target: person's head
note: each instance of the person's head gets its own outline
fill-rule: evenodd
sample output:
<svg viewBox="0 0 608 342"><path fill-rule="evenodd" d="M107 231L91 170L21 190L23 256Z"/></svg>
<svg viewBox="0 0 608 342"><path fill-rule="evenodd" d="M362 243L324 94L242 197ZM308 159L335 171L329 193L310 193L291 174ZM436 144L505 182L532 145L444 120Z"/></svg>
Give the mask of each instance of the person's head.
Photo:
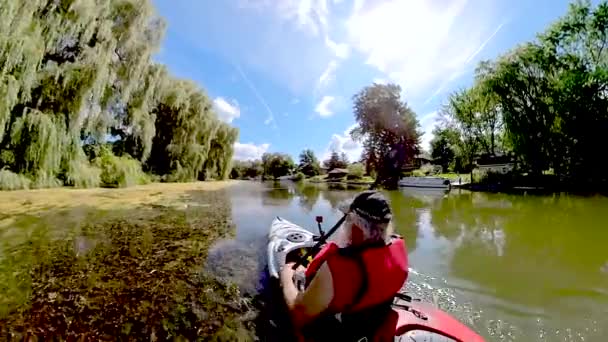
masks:
<svg viewBox="0 0 608 342"><path fill-rule="evenodd" d="M343 225L340 239L340 243L345 246L350 245L357 245L382 242L388 242L392 233L391 220L392 216L390 207L387 201L381 193L376 191L364 191L356 196L350 205L342 206L340 209L347 215Z"/></svg>

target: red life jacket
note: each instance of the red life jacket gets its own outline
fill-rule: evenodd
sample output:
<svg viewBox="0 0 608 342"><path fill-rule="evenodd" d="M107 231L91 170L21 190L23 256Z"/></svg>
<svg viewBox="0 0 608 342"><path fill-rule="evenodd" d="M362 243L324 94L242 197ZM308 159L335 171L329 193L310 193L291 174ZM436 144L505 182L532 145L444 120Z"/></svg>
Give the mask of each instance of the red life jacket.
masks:
<svg viewBox="0 0 608 342"><path fill-rule="evenodd" d="M311 280L324 262L328 265L333 279L334 293L332 301L329 306L328 311L332 313L342 313L355 312L390 301L406 282L408 274L408 258L405 244L402 238L394 236L389 244L377 246L369 246L362 248L351 247L342 249L332 242L326 244L311 262L306 271L307 283Z"/></svg>

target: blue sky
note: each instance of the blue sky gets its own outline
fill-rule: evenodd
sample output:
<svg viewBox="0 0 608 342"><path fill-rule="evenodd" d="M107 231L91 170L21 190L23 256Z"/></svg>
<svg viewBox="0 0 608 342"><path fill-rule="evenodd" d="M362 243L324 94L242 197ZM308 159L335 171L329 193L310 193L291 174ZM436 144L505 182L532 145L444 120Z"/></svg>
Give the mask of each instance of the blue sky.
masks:
<svg viewBox="0 0 608 342"><path fill-rule="evenodd" d="M309 147L322 159L332 147L345 152L352 159L359 159L361 147L346 134L355 122L351 107L353 94L373 82L395 82L403 88L403 97L415 111L424 133L422 147L427 149L438 110L451 91L471 84L474 68L480 60L494 58L520 43L531 40L550 23L566 12L569 1L560 0L324 0L154 0L158 10L169 25L161 50L156 59L168 65L171 71L178 76L195 80L207 91L222 119L241 129L239 141L235 146L235 159L259 158L264 151L290 153L296 161L299 152Z"/></svg>

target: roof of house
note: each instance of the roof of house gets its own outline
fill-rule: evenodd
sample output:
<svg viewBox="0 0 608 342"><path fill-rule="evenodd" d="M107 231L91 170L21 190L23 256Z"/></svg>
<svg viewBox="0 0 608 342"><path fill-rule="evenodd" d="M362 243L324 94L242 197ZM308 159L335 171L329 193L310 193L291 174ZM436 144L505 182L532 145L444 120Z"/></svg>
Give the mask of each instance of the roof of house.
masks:
<svg viewBox="0 0 608 342"><path fill-rule="evenodd" d="M328 172L329 174L348 173L350 172L346 169L338 168L336 168Z"/></svg>

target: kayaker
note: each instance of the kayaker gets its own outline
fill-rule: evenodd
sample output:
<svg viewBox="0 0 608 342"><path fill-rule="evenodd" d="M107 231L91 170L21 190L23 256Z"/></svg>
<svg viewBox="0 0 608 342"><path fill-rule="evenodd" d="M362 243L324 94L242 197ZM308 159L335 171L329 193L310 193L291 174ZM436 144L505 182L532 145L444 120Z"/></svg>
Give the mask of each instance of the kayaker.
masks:
<svg viewBox="0 0 608 342"><path fill-rule="evenodd" d="M341 208L346 217L340 231L339 246L335 243L327 243L305 269L292 270L293 264L287 264L281 271L280 278L284 296L295 330L300 334L300 338L309 338L317 332L322 332L321 336L334 341L345 341L367 337L369 341L385 340L374 331L374 337L370 338L370 330L378 330L381 323L388 322L377 309L391 308L387 304L402 287L407 279L408 262L405 244L401 238L392 235L391 214L390 206L382 194L376 191L364 191L356 196L350 205ZM298 291L293 280L295 272L304 272L307 286L304 291ZM393 341L394 327L386 329L386 340ZM346 322L354 323L344 329ZM313 340L320 340L317 335Z"/></svg>

